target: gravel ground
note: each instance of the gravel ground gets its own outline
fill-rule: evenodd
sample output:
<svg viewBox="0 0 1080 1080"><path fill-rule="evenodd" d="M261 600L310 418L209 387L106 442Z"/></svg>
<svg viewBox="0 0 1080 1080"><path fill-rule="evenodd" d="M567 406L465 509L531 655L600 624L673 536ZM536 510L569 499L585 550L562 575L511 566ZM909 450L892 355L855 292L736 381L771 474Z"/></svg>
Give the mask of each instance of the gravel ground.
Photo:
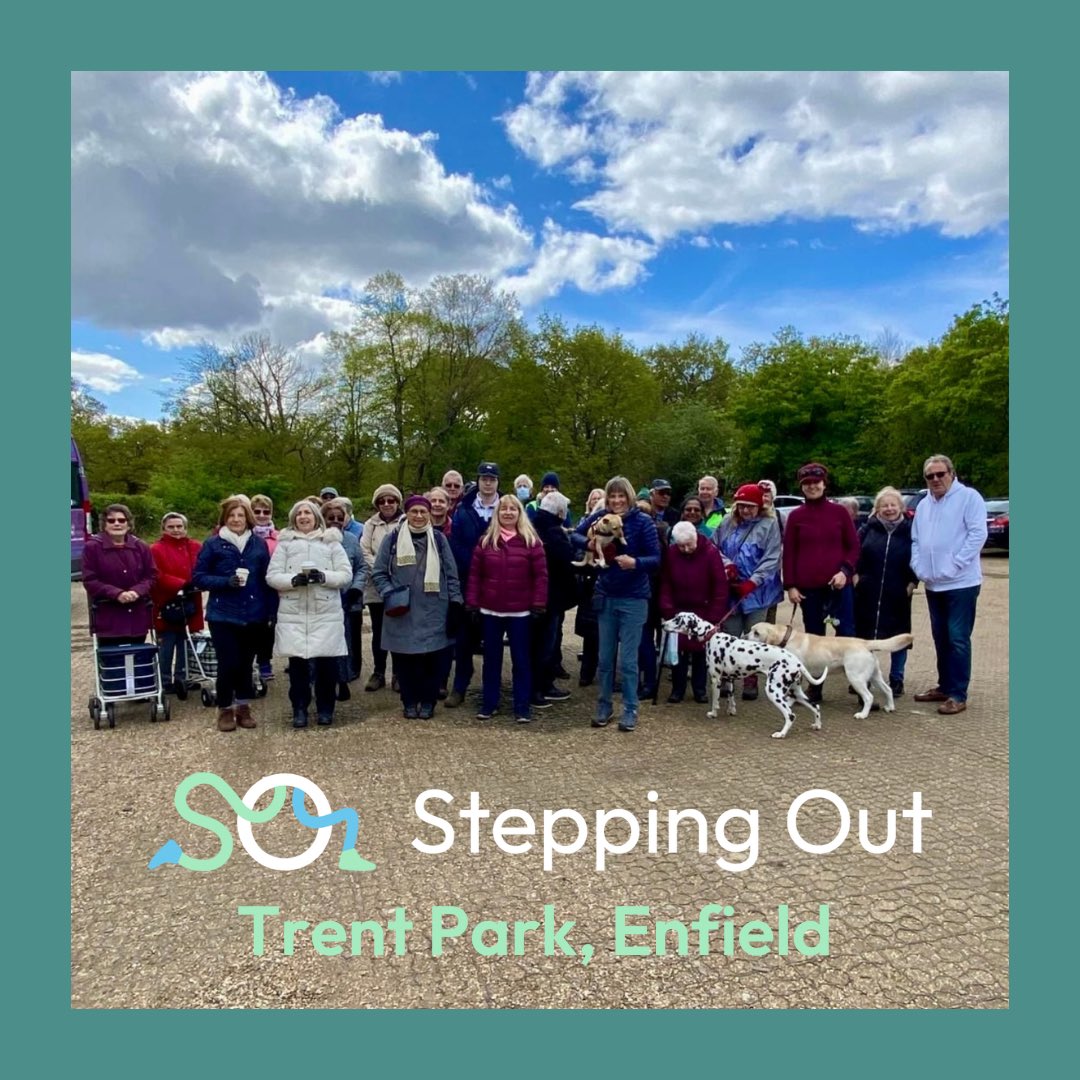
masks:
<svg viewBox="0 0 1080 1080"><path fill-rule="evenodd" d="M631 735L589 728L596 691L567 683L574 695L523 727L502 712L489 722L477 721L475 689L457 710L439 708L432 723L406 722L389 690L365 694L359 681L330 729L292 730L284 677L255 708L259 728L222 735L197 697L174 703L171 723L150 724L145 706L121 706L116 730L94 731L85 706L92 689L92 658L83 590L72 585L72 1002L75 1007L216 1008L598 1007L877 1008L1004 1007L1008 1005L1008 557L987 555L975 637L972 694L966 714L946 719L910 696L935 681L924 594L915 594L915 645L897 712L858 721L841 673L827 679L822 733L811 733L803 710L787 740L772 740L780 716L766 700L738 704L737 718L712 720L694 703L642 705L640 728ZM146 864L169 837L194 855L210 856L217 841L176 816L172 794L186 774L217 772L241 793L266 773L293 772L313 779L337 807L354 806L362 815L358 850L378 865L375 873L343 873L332 855L341 841L340 826L326 854L302 870L280 874L257 865L237 843L229 863L211 874ZM829 956L725 954L716 935L710 955L700 956L692 933L688 955L616 956L615 906L648 904L653 918L692 920L706 903L731 904L736 924L777 918L777 905L788 904L793 922L817 917L819 904L829 905ZM687 830L676 854L647 854L644 844L595 871L591 839L595 810L624 807L645 821L652 789L659 809L698 807L710 823L732 806L760 811L757 864L741 874L720 869L715 839L699 854ZM490 819L482 823L480 854L469 854L466 824L455 816L474 789L491 811L577 808L590 823L590 844L545 872L539 851L511 857L492 846ZM460 905L472 920L542 920L545 903L576 924L567 938L596 947L591 960L544 954L542 939L527 940L522 956L480 956L467 935L450 941L441 957L431 956L431 906ZM303 931L292 956L282 950L281 920L384 920L400 905L414 922L405 955L373 955L368 937L359 955L319 956ZM812 787L834 790L852 810L852 836L832 854L805 854L788 839L785 816L793 798ZM871 838L882 838L887 808L908 808L915 790L931 811L920 855L911 851L911 823L899 815L894 849L869 855L855 841L857 808L868 808ZM410 843L440 836L413 814L416 795L432 787L454 794L454 807L440 812L458 827L457 843L443 855L422 855ZM312 839L287 811L255 831L267 852L293 855ZM265 954L253 955L251 922L236 907L274 904L282 917L268 919ZM799 819L808 839L824 841L835 827L835 815L817 803ZM234 825L218 794L200 787L190 804ZM577 672L571 619L566 634L566 667Z"/></svg>

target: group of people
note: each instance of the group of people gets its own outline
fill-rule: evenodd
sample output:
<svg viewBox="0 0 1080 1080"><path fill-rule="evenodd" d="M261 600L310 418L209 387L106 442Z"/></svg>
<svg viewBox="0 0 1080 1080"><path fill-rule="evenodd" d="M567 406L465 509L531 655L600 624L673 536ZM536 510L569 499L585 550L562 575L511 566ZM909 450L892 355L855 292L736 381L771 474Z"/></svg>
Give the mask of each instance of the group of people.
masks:
<svg viewBox="0 0 1080 1080"><path fill-rule="evenodd" d="M616 670L621 698L620 731L636 729L640 700L656 695L662 620L689 610L737 636L764 619L775 622L783 596L800 607L806 632L823 635L829 622L840 635L880 639L911 630L911 596L920 580L925 584L937 657L938 684L915 699L937 702L943 715L964 711L970 677L970 640L981 577L978 556L987 533L982 497L958 481L950 459L934 454L923 467L930 494L909 519L900 492L890 486L878 492L870 519L858 532L849 510L826 497L828 470L812 461L796 475L804 500L782 525L773 508L776 486L768 480L740 485L726 513L716 478L706 475L678 509L672 506L672 485L660 478L639 491L622 475L591 491L576 525L556 473L547 473L536 491L528 475L515 478L513 494L501 494L499 465L481 461L472 484L451 469L432 490L407 496L391 483L376 488L367 520L355 520L352 503L331 487L294 504L280 533L273 524L273 502L263 494L223 499L215 532L202 544L187 535L188 519L175 511L163 516L161 538L150 547L133 536L131 511L117 503L104 510L102 532L87 542L83 577L101 644L143 641L154 620L164 680L185 681L183 632L208 626L217 654L217 728L222 731L253 727L254 673L273 678L272 653L287 657L293 727L307 727L313 697L318 725L332 724L336 700L346 700L361 670L360 635L365 606L371 622L373 668L365 690L383 689L391 657L391 683L407 719L431 720L438 702L460 708L475 673L474 654L483 656L479 719L490 719L500 707L504 642L510 646L513 715L520 723L565 698L562 633L566 613L576 607L575 630L583 639L578 686L598 685L593 727L606 727L615 717ZM703 645L681 636L673 654L671 704L683 700L688 683L696 701L707 698ZM601 558L585 559L599 549L591 528L604 513L620 516L622 539ZM906 651L892 653L890 683L895 695L903 694ZM756 676L743 680L742 697L758 697Z"/></svg>

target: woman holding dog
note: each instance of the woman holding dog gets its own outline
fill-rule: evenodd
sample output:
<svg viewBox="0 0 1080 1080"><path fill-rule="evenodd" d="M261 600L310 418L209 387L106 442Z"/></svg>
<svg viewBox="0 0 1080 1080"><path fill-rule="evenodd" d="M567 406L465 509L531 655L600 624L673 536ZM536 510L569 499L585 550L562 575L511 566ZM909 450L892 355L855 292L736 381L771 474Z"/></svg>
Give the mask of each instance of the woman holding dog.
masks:
<svg viewBox="0 0 1080 1080"><path fill-rule="evenodd" d="M732 512L723 519L713 539L724 558L731 587L731 603L734 608L725 620L723 626L723 632L739 637L754 625L767 619L769 610L778 602L782 594L780 576L781 542L778 522L771 513L765 511L765 494L760 484L744 484L737 489L733 498ZM758 676L750 675L743 679L742 696L743 700L755 700L758 695ZM726 684L720 688L722 697L733 691L732 687Z"/></svg>
<svg viewBox="0 0 1080 1080"><path fill-rule="evenodd" d="M660 572L661 550L654 521L635 505L635 491L627 478L618 476L610 479L605 487L606 505L584 519L572 536L572 541L579 550L587 547L589 527L604 512L620 515L623 522L623 540L613 561L599 570L593 597L593 607L597 614L599 637L599 692L594 727L606 727L613 715L614 661L618 651L624 712L618 726L620 731L629 732L635 730L638 713L638 652L647 615L650 595L650 576Z"/></svg>
<svg viewBox="0 0 1080 1080"><path fill-rule="evenodd" d="M911 567L911 521L905 515L901 492L893 487L885 487L876 495L871 516L859 533L860 548L855 589L855 624L857 636L869 640L886 638L911 631L911 597L919 581ZM908 650L900 649L891 654L889 683L895 697L904 694L904 675Z"/></svg>
<svg viewBox="0 0 1080 1080"><path fill-rule="evenodd" d="M266 576L267 584L279 592L275 652L288 657L289 695L293 710L293 728L308 727L308 708L311 702L311 677L309 660L314 660L317 723L322 727L332 724L338 683L338 658L347 655L341 592L352 584L355 575L341 540L339 528L326 527L321 508L309 499L297 502L289 512L288 527L281 530Z"/></svg>
<svg viewBox="0 0 1080 1080"><path fill-rule="evenodd" d="M729 588L723 560L716 546L698 532L693 523L683 520L672 527L672 544L665 554L659 583L659 610L662 619L670 619L680 612L688 611L716 625L729 608ZM670 705L681 702L685 694L689 667L693 699L700 704L706 702L707 680L704 642L679 634L678 649L678 662L672 670L672 692L667 701Z"/></svg>

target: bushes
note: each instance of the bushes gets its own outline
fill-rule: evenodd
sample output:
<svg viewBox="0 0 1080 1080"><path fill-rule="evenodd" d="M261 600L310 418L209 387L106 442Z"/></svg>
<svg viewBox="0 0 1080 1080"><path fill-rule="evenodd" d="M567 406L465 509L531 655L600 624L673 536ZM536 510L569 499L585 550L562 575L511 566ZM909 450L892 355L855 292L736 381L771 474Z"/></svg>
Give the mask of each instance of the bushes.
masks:
<svg viewBox="0 0 1080 1080"><path fill-rule="evenodd" d="M170 508L166 506L158 499L149 495L90 492L92 507L92 523L94 532L100 532L103 526L101 515L107 506L114 503L119 503L128 507L135 519L134 533L142 539L149 541L160 536L160 519Z"/></svg>

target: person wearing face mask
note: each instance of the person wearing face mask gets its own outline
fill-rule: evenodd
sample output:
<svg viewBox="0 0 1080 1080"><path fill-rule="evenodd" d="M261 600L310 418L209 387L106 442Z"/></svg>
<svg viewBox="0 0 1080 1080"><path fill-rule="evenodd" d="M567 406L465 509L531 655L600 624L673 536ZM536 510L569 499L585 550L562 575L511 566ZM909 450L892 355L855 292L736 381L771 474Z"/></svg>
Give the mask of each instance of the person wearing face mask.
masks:
<svg viewBox="0 0 1080 1080"><path fill-rule="evenodd" d="M531 655L532 617L546 615L548 600L548 573L544 548L517 496L507 495L499 499L496 512L475 550L465 593L466 610L480 613L483 625L483 697L478 719L489 719L499 706L504 635L509 638L512 666L513 703L515 718L519 723L529 723L533 704Z"/></svg>
<svg viewBox="0 0 1080 1080"><path fill-rule="evenodd" d="M898 634L911 633L911 617L912 595L919 581L911 566L911 521L905 516L902 494L895 487L885 487L876 495L871 516L859 532L860 552L856 568L855 601L856 636L870 640L887 638ZM904 694L904 678L908 649L900 649L891 654L889 682L895 698Z"/></svg>
<svg viewBox="0 0 1080 1080"><path fill-rule="evenodd" d="M317 724L328 727L333 721L337 685L338 657L347 655L340 590L350 587L355 575L341 541L341 530L326 526L320 508L308 500L300 500L289 510L288 527L282 530L266 576L267 583L280 594L275 641L276 652L289 657L289 695L293 710L293 728L307 728L311 693L310 660L314 660Z"/></svg>
<svg viewBox="0 0 1080 1080"><path fill-rule="evenodd" d="M182 513L168 512L161 520L162 536L150 548L156 571L156 577L151 593L154 603L154 624L158 642L161 675L166 693L175 693L178 685L182 694L187 680L185 645L185 627L194 633L203 629L202 595L194 586L192 581L201 543L188 536L188 520ZM192 613L182 622L168 621L163 617L162 608L179 596Z"/></svg>
<svg viewBox="0 0 1080 1080"><path fill-rule="evenodd" d="M620 731L631 732L636 728L638 712L638 653L647 616L651 590L650 577L660 571L661 551L656 526L650 517L636 507L634 488L626 477L619 476L611 478L605 487L606 504L580 522L570 540L581 551L588 545L588 529L602 513L609 512L622 516L625 547L608 566L599 570L593 596L593 606L597 613L599 645L599 689L596 714L592 722L593 727L607 727L613 714L614 667L616 654L619 654L623 707L623 714L618 726Z"/></svg>
<svg viewBox="0 0 1080 1080"><path fill-rule="evenodd" d="M514 492L519 501L525 506L531 501L533 492L533 482L529 476L522 474L515 478L514 485Z"/></svg>
<svg viewBox="0 0 1080 1080"><path fill-rule="evenodd" d="M271 595L265 580L270 557L266 540L254 534L254 516L248 499L232 495L221 502L217 532L203 543L196 564L193 580L196 587L211 594L205 615L218 659L216 690L218 708L217 729L222 732L254 728L257 723L250 710L250 702L254 696L253 669L260 632L270 617Z"/></svg>
<svg viewBox="0 0 1080 1080"><path fill-rule="evenodd" d="M345 529L348 516L345 497L338 497L325 503L322 508L323 517L326 527L341 530L341 542L348 557L353 574L352 579L342 590L347 656L339 657L337 699L342 702L351 698L349 683L359 678L362 663L361 648L364 603L363 596L368 570L357 537Z"/></svg>
<svg viewBox="0 0 1080 1080"><path fill-rule="evenodd" d="M777 603L782 595L780 576L781 544L778 524L771 511L765 509L764 491L758 484L743 484L734 493L731 512L725 516L713 539L725 562L731 589L731 603L739 602L737 608L730 612L723 625L724 632L739 638L755 624L767 620L769 609ZM758 677L754 675L743 678L742 696L743 700L755 700L758 695ZM729 696L733 685L725 680L720 689L721 696Z"/></svg>
<svg viewBox="0 0 1080 1080"><path fill-rule="evenodd" d="M380 646L383 615L382 601L371 577L376 557L385 539L402 519L401 491L392 484L384 484L375 489L372 499L372 505L375 511L365 522L361 539L361 547L369 572L364 597L371 618L373 670L365 687L366 691L374 692L384 687L386 682L387 652ZM391 691L398 692L398 686L396 680L392 678Z"/></svg>
<svg viewBox="0 0 1080 1080"><path fill-rule="evenodd" d="M399 679L403 716L407 719L430 720L434 714L439 686L441 656L452 641L451 628L461 620L462 595L455 562L447 539L432 527L429 500L423 495L410 495L405 504L405 518L389 535L379 550L372 573L372 582L385 604L400 590L408 589L408 602L387 610L382 625L381 647L391 652Z"/></svg>

